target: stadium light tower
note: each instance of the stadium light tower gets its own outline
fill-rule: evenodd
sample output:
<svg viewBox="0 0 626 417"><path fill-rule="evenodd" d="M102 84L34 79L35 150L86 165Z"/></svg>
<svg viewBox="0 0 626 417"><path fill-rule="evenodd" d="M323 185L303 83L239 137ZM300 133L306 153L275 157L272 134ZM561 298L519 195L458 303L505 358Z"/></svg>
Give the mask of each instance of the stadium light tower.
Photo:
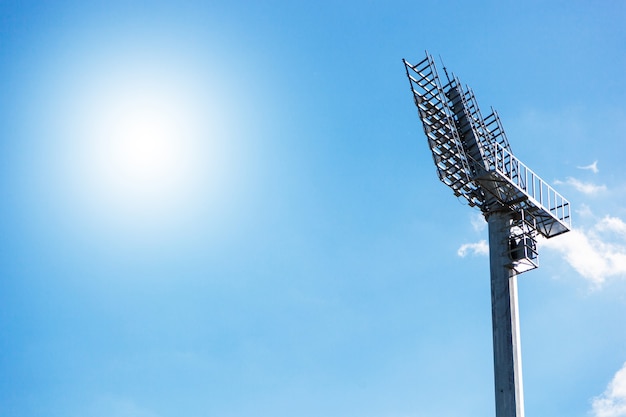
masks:
<svg viewBox="0 0 626 417"><path fill-rule="evenodd" d="M442 85L432 56L426 53L426 58L415 65L403 60L415 102L434 160L440 180L451 188L456 196L465 198L470 206L479 207L488 222L492 312L496 417L523 417L524 413L517 287L517 275L538 267L536 240L538 235L550 238L569 231L571 227L570 203L513 155L498 115L492 108L489 116L483 117L471 89L462 86L457 77L450 78L445 70L447 82Z"/></svg>

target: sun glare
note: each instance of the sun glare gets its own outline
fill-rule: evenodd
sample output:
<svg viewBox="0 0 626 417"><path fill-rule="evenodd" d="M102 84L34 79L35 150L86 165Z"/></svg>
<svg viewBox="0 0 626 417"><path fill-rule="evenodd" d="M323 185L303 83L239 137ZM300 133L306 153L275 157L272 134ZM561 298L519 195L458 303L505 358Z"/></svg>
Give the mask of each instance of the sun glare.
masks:
<svg viewBox="0 0 626 417"><path fill-rule="evenodd" d="M198 205L199 197L205 198L223 185L219 183L224 165L224 138L219 136L217 125L225 123L219 109L208 100L207 83L182 65L167 65L172 61L161 57L162 61L130 59L100 62L80 71L81 76L70 80L62 100L57 123L66 144L64 175L72 185L71 199L77 203L85 220L102 229L153 231L164 227L175 228L189 216L192 209Z"/></svg>
<svg viewBox="0 0 626 417"><path fill-rule="evenodd" d="M242 88L242 82L225 63L228 55L219 48L211 48L205 39L182 31L177 35L168 36L147 32L111 33L107 36L64 37L53 44L32 66L46 69L37 77L30 78L27 98L20 114L25 135L33 140L23 142L25 172L33 178L32 185L23 189L39 207L48 208L41 224L57 228L66 234L110 247L152 247L151 242L161 243L201 236L225 236L235 223L233 219L248 208L241 201L260 188L249 185L262 178L258 143L250 139L266 128L256 114L247 107L251 95L260 92ZM246 124L240 123L241 114L246 114Z"/></svg>
<svg viewBox="0 0 626 417"><path fill-rule="evenodd" d="M135 200L134 204L161 205L185 187L193 179L190 170L194 165L195 140L200 130L197 120L193 120L192 104L177 96L177 92L167 91L161 86L140 86L134 85L110 90L103 99L92 109L87 121L85 136L89 137L92 144L91 154L87 158L94 163L90 168L101 189L111 193L108 197L112 199ZM135 201L142 198L143 203Z"/></svg>

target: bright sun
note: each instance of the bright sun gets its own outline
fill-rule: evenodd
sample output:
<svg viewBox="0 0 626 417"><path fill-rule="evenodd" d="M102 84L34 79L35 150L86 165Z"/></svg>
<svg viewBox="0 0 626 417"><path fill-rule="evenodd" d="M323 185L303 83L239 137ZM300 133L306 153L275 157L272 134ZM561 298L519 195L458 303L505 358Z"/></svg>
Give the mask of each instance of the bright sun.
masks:
<svg viewBox="0 0 626 417"><path fill-rule="evenodd" d="M103 189L119 194L113 198L133 199L142 198L148 203L156 203L185 186L193 160L193 136L198 127L193 119L189 104L177 97L173 92L153 90L147 87L139 88L135 87L129 90L115 91L101 104L101 108L94 112L90 134L94 141L93 157L96 163L94 169Z"/></svg>
<svg viewBox="0 0 626 417"><path fill-rule="evenodd" d="M32 104L23 113L25 131L33 141L23 141L24 154L28 156L33 185L25 188L35 196L38 207L48 207L56 217L48 216L46 221L64 231L99 242L115 242L116 247L131 244L140 246L172 241L176 237L186 239L209 227L212 236L231 227L229 221L242 206L239 201L248 189L249 173L259 173L254 162L259 154L247 139L249 126L257 127L262 123L248 112L245 125L237 118L251 93L240 88L241 81L233 77L218 48L208 48L206 40L187 33L167 35L138 30L131 33L111 33L107 36L87 36L53 45L42 59L41 67L45 69L27 90Z"/></svg>
<svg viewBox="0 0 626 417"><path fill-rule="evenodd" d="M123 227L132 227L161 225L175 217L185 217L184 210L189 208L199 190L208 191L207 177L217 177L216 147L207 120L211 120L212 110L193 89L199 87L182 75L159 71L146 66L139 68L124 68L117 71L99 71L94 79L78 90L70 120L65 122L72 130L74 176L83 200L95 217Z"/></svg>

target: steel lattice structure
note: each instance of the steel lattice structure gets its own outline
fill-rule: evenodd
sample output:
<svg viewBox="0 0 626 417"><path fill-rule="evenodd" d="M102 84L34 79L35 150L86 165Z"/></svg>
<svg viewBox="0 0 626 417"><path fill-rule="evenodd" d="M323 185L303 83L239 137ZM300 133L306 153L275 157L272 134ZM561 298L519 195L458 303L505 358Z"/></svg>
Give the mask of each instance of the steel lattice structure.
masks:
<svg viewBox="0 0 626 417"><path fill-rule="evenodd" d="M472 206L479 207L489 224L489 235L496 400L496 417L524 417L519 336L516 275L538 267L538 257L536 241L538 234L548 239L571 230L570 203L517 158L513 154L508 140L497 112L493 109L483 118L472 89L463 86L457 77L446 74L446 83L442 83L432 56L426 53L426 57L415 66L403 60L413 96L436 167L440 180L451 188L456 196L462 197Z"/></svg>
<svg viewBox="0 0 626 417"><path fill-rule="evenodd" d="M536 238L537 234L550 238L569 231L571 227L570 203L529 168L513 155L505 132L497 112L492 108L488 116L483 117L472 90L463 86L458 78L454 77L442 85L433 57L427 54L425 59L414 66L403 59L413 95L435 163L440 180L450 187L457 196L465 198L470 206L478 206L487 217L490 212L506 210L517 214L516 219L524 233L513 245L517 255L521 249L517 245L521 242L524 256L511 264L518 273L537 267Z"/></svg>

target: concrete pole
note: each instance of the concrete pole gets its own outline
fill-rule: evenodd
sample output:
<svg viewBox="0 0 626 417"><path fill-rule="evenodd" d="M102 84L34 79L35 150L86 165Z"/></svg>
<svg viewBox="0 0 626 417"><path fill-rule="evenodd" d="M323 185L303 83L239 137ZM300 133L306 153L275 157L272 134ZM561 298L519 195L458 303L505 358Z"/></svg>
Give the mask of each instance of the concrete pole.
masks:
<svg viewBox="0 0 626 417"><path fill-rule="evenodd" d="M522 374L517 283L517 277L514 271L507 266L511 261L508 255L508 249L512 220L512 212L499 211L488 214L490 263L494 365L496 412L496 417L524 417Z"/></svg>

